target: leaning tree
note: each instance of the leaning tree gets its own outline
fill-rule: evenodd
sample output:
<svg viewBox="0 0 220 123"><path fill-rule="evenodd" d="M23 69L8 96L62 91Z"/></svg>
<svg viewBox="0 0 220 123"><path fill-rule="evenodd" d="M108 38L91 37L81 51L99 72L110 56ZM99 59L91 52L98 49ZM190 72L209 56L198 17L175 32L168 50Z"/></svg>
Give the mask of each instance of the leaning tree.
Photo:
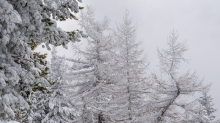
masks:
<svg viewBox="0 0 220 123"><path fill-rule="evenodd" d="M153 74L153 81L156 85L154 87L155 91L152 95L153 100L147 103L150 105L149 111L151 111L153 115L152 120L154 122L160 123L167 122L181 123L182 122L204 122L210 120L205 117L203 108L197 99L192 101L186 99L185 97L197 93L195 92L200 92L207 86L203 86L202 81L198 77L195 72L191 73L188 71L184 73L179 72L180 67L181 63L187 61L183 56L183 55L187 50L185 42L177 42L178 36L174 29L167 41L168 49L161 50L163 51L158 50L158 56L160 63L159 65L161 73L161 75Z"/></svg>

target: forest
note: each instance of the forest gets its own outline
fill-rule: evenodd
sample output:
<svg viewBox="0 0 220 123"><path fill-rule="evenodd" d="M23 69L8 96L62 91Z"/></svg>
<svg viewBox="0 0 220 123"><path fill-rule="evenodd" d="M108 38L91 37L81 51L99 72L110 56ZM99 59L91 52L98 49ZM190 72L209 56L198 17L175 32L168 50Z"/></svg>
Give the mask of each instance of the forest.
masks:
<svg viewBox="0 0 220 123"><path fill-rule="evenodd" d="M213 103L213 99L209 93L212 84L206 84L203 79L193 70L183 71L180 69L182 64L190 62L184 56L184 52L188 51L187 42L178 40L178 32L173 29L168 37L166 46L157 48L157 56L159 60L158 72L149 72L150 61L144 53L144 49L141 48L142 42L137 39L137 26L132 20L129 14L129 10L125 10L123 18L115 27L111 27L109 18L105 17L101 20L97 20L95 16L95 8L88 6L79 6L80 0L0 0L0 108L0 123L220 123L220 120L216 120L213 113L217 111ZM56 25L58 21L65 21L68 19L73 19L78 21L81 29L76 28L69 32L63 30ZM58 46L71 49L74 55L72 58L63 57L58 55L59 51ZM47 54L43 54L35 51L38 46L42 46L52 53L52 57L50 61L47 60ZM87 42L86 48L81 48L74 44L83 41ZM71 47L66 46L72 43ZM79 17L75 16L79 13Z"/></svg>

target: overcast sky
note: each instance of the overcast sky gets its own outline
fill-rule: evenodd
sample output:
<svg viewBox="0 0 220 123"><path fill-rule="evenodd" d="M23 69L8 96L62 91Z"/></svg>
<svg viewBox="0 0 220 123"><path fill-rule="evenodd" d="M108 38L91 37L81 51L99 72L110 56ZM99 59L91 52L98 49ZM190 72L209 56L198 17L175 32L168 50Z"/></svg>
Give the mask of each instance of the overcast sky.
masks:
<svg viewBox="0 0 220 123"><path fill-rule="evenodd" d="M212 85L210 93L214 99L215 107L219 109L216 114L217 117L220 117L220 6L219 8L220 2L219 0L83 0L83 4L79 5L86 7L86 5L91 5L96 11L96 15L97 19L103 19L104 16L108 16L110 18L112 26L117 22L121 22L124 12L127 8L130 12L130 17L132 17L134 23L137 23L138 27L137 34L137 39L143 41L143 47L148 56L150 63L150 71L155 71L158 64L157 53L157 48L166 48L166 42L168 37L170 33L173 29L177 30L179 34L179 41L187 40L187 45L189 49L185 55L186 58L189 59L189 63L184 65L184 71L189 68L192 72L195 70L202 80L204 77L204 82L208 83L212 82ZM68 20L67 22L59 23L57 25L67 31L74 30L77 28L79 28L74 20Z"/></svg>

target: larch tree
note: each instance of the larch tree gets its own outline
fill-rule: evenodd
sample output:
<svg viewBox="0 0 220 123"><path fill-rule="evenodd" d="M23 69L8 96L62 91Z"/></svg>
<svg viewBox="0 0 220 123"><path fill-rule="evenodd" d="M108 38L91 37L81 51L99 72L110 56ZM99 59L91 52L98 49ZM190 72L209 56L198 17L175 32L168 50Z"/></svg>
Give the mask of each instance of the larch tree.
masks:
<svg viewBox="0 0 220 123"><path fill-rule="evenodd" d="M101 102L105 101L110 100L110 94L105 91L104 88L109 88L105 86L111 85L111 81L109 81L109 76L112 74L109 74L110 68L108 64L110 58L109 51L109 44L112 38L107 34L103 34L109 30L109 20L105 17L103 21L96 21L94 16L94 11L91 7L87 7L87 10L82 12L80 18L79 24L85 31L88 37L87 39L88 43L88 47L84 50L78 50L82 57L81 59L66 59L69 61L73 62L74 65L68 70L70 71L68 74L70 78L76 79L74 85L77 91L69 96L69 98L75 100L76 104L80 107L79 111L80 113L78 122L82 122L85 123L89 122L94 123L101 123L105 122L108 118L105 109L107 106L107 104Z"/></svg>
<svg viewBox="0 0 220 123"><path fill-rule="evenodd" d="M126 9L123 19L122 23L121 23L115 27L117 28L114 30L114 41L117 45L114 52L115 56L115 59L113 67L115 71L121 78L119 79L117 85L119 86L113 91L115 91L114 98L112 102L114 102L115 111L113 111L113 114L115 122L119 122L121 121L125 122L130 121L128 122L133 122L146 113L145 107L144 107L143 103L147 94L148 94L149 82L147 81L146 72L148 64L146 60L146 58L143 54L143 50L140 50L140 48L141 42L137 41L136 36L136 29L137 29L136 25L132 25L132 21L129 17L129 13Z"/></svg>
<svg viewBox="0 0 220 123"><path fill-rule="evenodd" d="M61 45L66 47L68 42L73 41L79 41L78 37L81 37L81 31L66 32L57 27L56 21L64 21L67 19L78 19L71 12L77 13L82 7L78 7L78 2L81 2L81 0L36 0L0 0L0 60L0 120L14 120L23 121L23 117L30 107L31 104L30 100L31 96L35 91L45 89L50 84L46 78L48 70L47 64L45 59L46 55L41 55L32 51L40 44L44 42L48 50L50 49L49 44L55 45L57 46ZM21 110L25 110L21 112Z"/></svg>
<svg viewBox="0 0 220 123"><path fill-rule="evenodd" d="M193 73L188 72L184 73L177 72L179 69L182 62L184 62L187 60L182 56L187 50L185 42L177 42L178 36L174 29L170 35L167 42L168 49L161 50L163 51L158 50L158 55L160 63L159 65L162 77L156 74L153 74L153 82L155 83L154 87L155 91L152 95L153 100L149 104L149 109L152 113L152 119L147 119L152 122L163 123L178 123L187 122L199 123L203 121L207 121L210 120L206 118L203 108L197 99L190 102L185 97L189 96L197 92L200 92L206 87L202 85L202 80L198 79L198 77L195 72Z"/></svg>

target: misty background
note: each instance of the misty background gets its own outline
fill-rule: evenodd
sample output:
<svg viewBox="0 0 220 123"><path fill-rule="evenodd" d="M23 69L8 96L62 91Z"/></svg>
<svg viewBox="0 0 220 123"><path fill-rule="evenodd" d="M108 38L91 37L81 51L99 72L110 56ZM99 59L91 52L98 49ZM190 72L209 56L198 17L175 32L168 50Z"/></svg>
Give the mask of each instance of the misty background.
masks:
<svg viewBox="0 0 220 123"><path fill-rule="evenodd" d="M189 62L182 65L181 72L186 72L188 69L192 72L196 71L199 78L204 79L204 83L207 84L212 83L211 89L209 93L214 99L214 107L219 110L215 113L217 119L220 117L220 7L219 9L220 1L218 0L213 0L211 1L205 0L136 0L83 0L83 3L79 5L85 7L90 4L96 11L96 19L99 20L106 16L110 19L112 28L118 23L122 21L124 13L126 9L130 11L130 16L133 20L133 24L137 24L137 40L142 41L142 48L144 48L145 52L150 63L149 69L148 73L155 72L158 70L157 66L159 63L157 56L157 48L162 49L166 48L166 43L171 31L174 29L178 32L179 36L178 41L182 41L186 40L186 43L189 50L185 53L185 57ZM78 25L76 20L66 20L68 21L58 23L58 27L60 27L66 31L70 31L78 29L82 29ZM70 50L66 50L61 47L57 50L61 55L65 55L69 57L73 54ZM44 48L38 48L37 51L46 52L49 54L47 59L51 59L50 53ZM83 43L83 40L80 42Z"/></svg>

